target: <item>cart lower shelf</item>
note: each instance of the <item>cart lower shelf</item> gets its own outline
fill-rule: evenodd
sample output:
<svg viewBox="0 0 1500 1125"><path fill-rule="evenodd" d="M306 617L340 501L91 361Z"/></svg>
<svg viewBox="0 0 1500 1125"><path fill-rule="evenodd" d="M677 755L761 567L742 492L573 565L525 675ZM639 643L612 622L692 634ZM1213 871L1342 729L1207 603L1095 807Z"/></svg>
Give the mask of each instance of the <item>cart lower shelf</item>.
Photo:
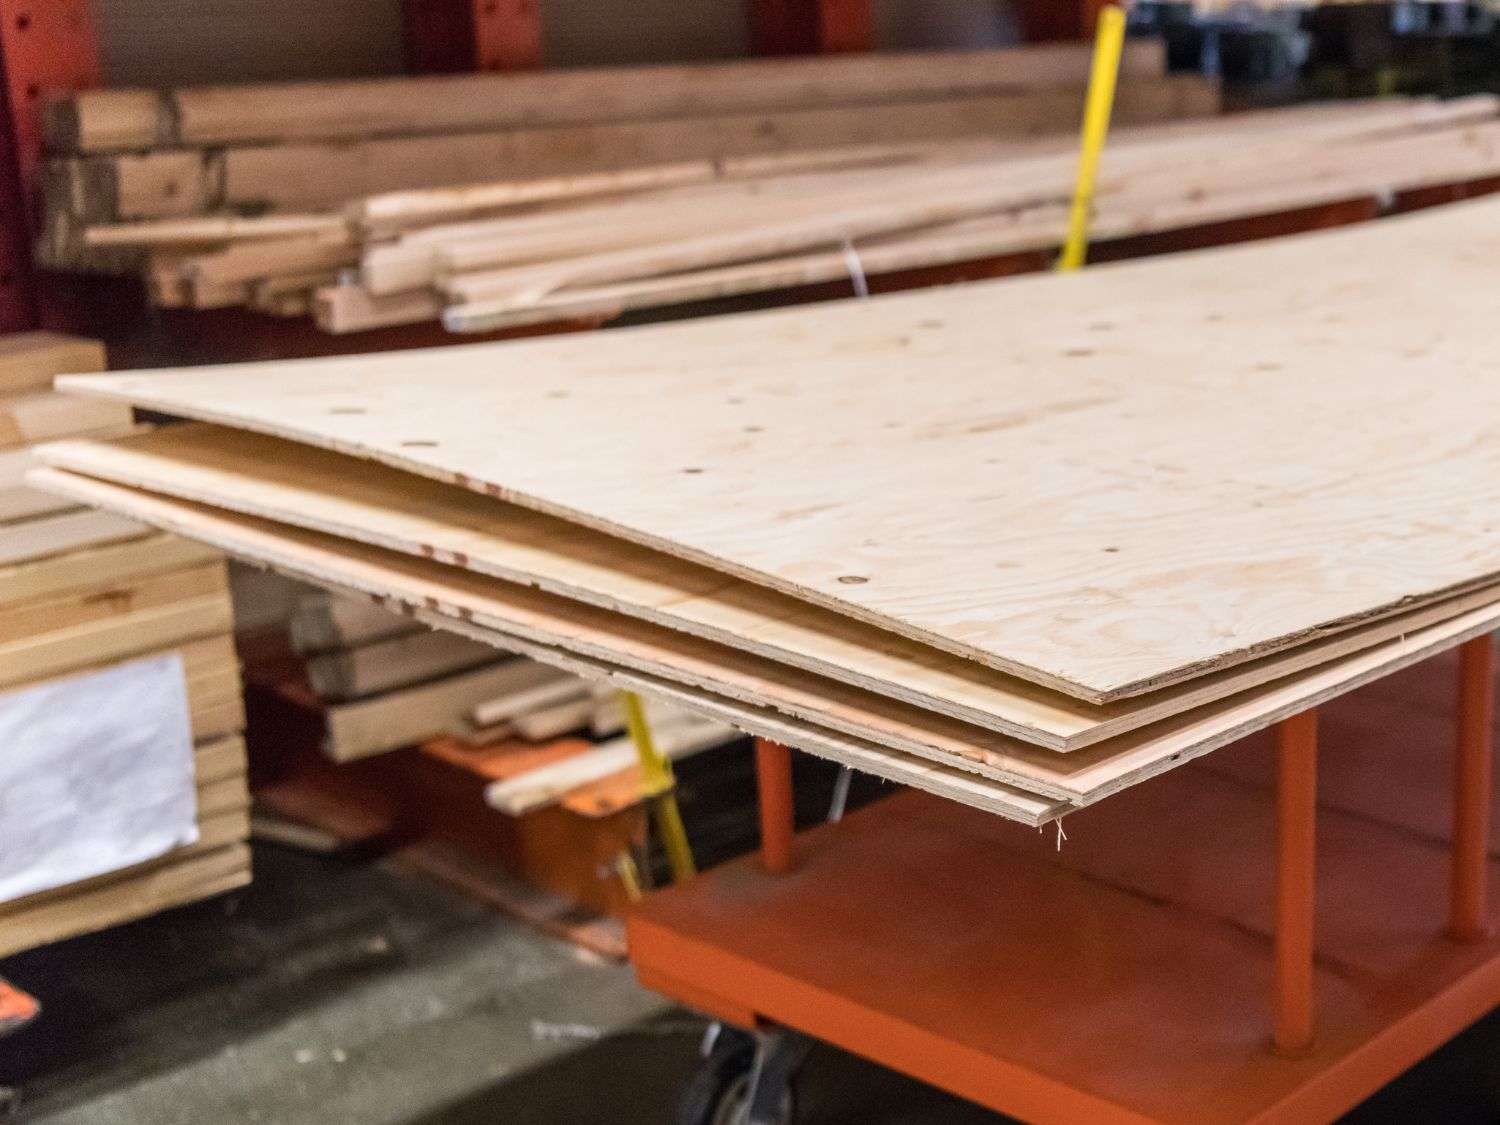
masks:
<svg viewBox="0 0 1500 1125"><path fill-rule="evenodd" d="M1500 938L1460 944L1443 936L1449 873L1448 842L1424 827L1446 823L1443 739L1409 741L1390 729L1377 747L1364 731L1359 750L1326 746L1317 829L1316 1042L1303 1058L1279 1058L1271 1049L1274 800L1268 742L1243 743L1068 818L1066 843L937 798L906 792L797 838L795 870L771 876L754 855L647 899L627 922L631 956L644 985L741 1026L767 1022L796 1029L1005 1113L1031 1121L1325 1121L1348 1109L1500 1003ZM1418 768L1433 781L1405 788L1399 809L1390 807L1391 787ZM1500 865L1492 849L1488 871L1492 893L1500 887Z"/></svg>

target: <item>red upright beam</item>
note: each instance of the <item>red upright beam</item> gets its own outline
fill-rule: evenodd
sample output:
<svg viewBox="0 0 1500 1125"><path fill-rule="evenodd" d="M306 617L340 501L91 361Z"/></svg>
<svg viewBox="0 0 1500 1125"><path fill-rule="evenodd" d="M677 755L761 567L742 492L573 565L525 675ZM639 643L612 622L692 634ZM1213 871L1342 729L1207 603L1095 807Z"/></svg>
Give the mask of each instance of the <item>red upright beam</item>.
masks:
<svg viewBox="0 0 1500 1125"><path fill-rule="evenodd" d="M478 70L505 70L537 68L542 63L541 20L538 0L402 0L409 70L421 73L448 73Z"/></svg>
<svg viewBox="0 0 1500 1125"><path fill-rule="evenodd" d="M1459 941L1477 941L1488 934L1487 885L1493 774L1494 666L1492 635L1487 634L1465 643L1460 649L1457 740L1454 785L1449 934Z"/></svg>
<svg viewBox="0 0 1500 1125"><path fill-rule="evenodd" d="M42 106L50 93L96 86L103 80L89 0L0 0L0 52L3 56L6 117L0 165L0 331L12 331L36 325L40 310L32 289L29 250L42 152Z"/></svg>
<svg viewBox="0 0 1500 1125"><path fill-rule="evenodd" d="M872 0L749 0L748 11L752 48L757 55L786 55L867 51L873 46L873 21Z"/></svg>
<svg viewBox="0 0 1500 1125"><path fill-rule="evenodd" d="M539 0L470 0L473 13L476 66L483 70L512 70L537 68L541 65L542 43Z"/></svg>
<svg viewBox="0 0 1500 1125"><path fill-rule="evenodd" d="M1310 709L1282 721L1276 729L1278 767L1277 790L1277 845L1273 1039L1276 1053L1294 1057L1306 1053L1312 1045L1314 1028L1313 962L1314 936L1317 743L1316 711Z"/></svg>
<svg viewBox="0 0 1500 1125"><path fill-rule="evenodd" d="M1109 4L1112 0L1073 0L1067 3L1056 0L1019 0L1015 8L1022 35L1028 41L1092 39L1097 24L1100 10Z"/></svg>
<svg viewBox="0 0 1500 1125"><path fill-rule="evenodd" d="M790 751L785 745L758 738L755 743L756 768L761 834L761 858L766 870L773 874L783 874L791 869L794 828L794 811Z"/></svg>

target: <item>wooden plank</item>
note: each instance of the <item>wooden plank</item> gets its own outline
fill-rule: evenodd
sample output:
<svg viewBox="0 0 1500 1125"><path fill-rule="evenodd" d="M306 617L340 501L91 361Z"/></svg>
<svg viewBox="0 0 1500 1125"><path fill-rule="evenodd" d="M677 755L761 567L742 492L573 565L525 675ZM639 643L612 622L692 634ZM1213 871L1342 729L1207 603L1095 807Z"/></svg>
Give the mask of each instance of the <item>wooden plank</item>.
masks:
<svg viewBox="0 0 1500 1125"><path fill-rule="evenodd" d="M128 427L133 421L129 408L117 403L87 404L72 396L61 395L51 391L35 391L0 397L0 447L24 445L72 435L86 431Z"/></svg>
<svg viewBox="0 0 1500 1125"><path fill-rule="evenodd" d="M637 761L638 753L632 739L624 737L600 744L590 750L489 785L485 793L486 803L510 815L517 816L554 804L571 791L625 769ZM658 752L670 760L686 757L732 740L738 736L731 726L694 717L689 722L652 729Z"/></svg>
<svg viewBox="0 0 1500 1125"><path fill-rule="evenodd" d="M754 733L784 741L796 731L792 744L879 773L882 762L937 769L946 786L953 771L970 773L1047 800L1088 804L1284 718L1500 625L1500 604L1492 603L1359 652L1066 755L880 699L741 653L423 559L411 558L319 534L47 469L49 486L73 491L81 498L123 510L308 580L387 597L424 620L585 676L654 694ZM939 792L927 779L911 783Z"/></svg>
<svg viewBox="0 0 1500 1125"><path fill-rule="evenodd" d="M264 565L303 581L380 598L434 627L451 629L585 678L611 682L615 687L657 694L684 694L668 681L540 641L531 621L515 633L495 627L494 609L509 613L488 592L506 593L501 584L422 559L410 559L314 533L139 492L51 469L43 469L47 487L88 496L90 502L126 508ZM791 742L802 749L889 779L913 785L1032 825L1060 816L1068 804L975 774L991 768L974 760L955 758L962 766L926 760L778 714L765 706L687 689L690 708L758 735ZM550 626L567 631L575 611L566 613ZM1051 752L1023 748L1045 761L1055 757ZM804 691L813 678L799 674L796 678Z"/></svg>
<svg viewBox="0 0 1500 1125"><path fill-rule="evenodd" d="M550 681L522 691L509 693L485 700L472 709L472 719L475 725L482 728L517 719L542 709L570 704L579 699L590 698L587 684L573 677L559 675ZM537 737L528 733L525 737Z"/></svg>
<svg viewBox="0 0 1500 1125"><path fill-rule="evenodd" d="M146 214L168 190L201 200L204 206L263 206L299 210L327 209L364 195L499 179L591 172L722 156L779 153L838 145L865 145L966 137L1023 137L1074 129L1083 103L1081 87L1034 92L974 96L925 102L598 125L563 126L504 132L419 136L357 142L289 144L228 149L205 168L185 165L173 155L94 159L115 165L120 217ZM1142 80L1122 88L1115 112L1121 123L1151 121L1216 111L1216 87L1194 75ZM209 197L206 180L222 193Z"/></svg>
<svg viewBox="0 0 1500 1125"><path fill-rule="evenodd" d="M513 662L464 673L428 684L391 692L368 700L331 706L324 712L327 728L323 750L334 761L349 761L414 744L427 738L461 728L465 716L476 704L507 690L522 687L554 674L550 670L524 662Z"/></svg>
<svg viewBox="0 0 1500 1125"><path fill-rule="evenodd" d="M0 941L0 956L116 925L243 886L250 882L250 852L243 844L232 843L212 850L65 898L61 898L7 918Z"/></svg>
<svg viewBox="0 0 1500 1125"><path fill-rule="evenodd" d="M422 627L409 618L366 599L353 598L317 590L308 592L299 599L289 625L290 637L295 650L306 655L359 646L419 632Z"/></svg>
<svg viewBox="0 0 1500 1125"><path fill-rule="evenodd" d="M143 611L217 595L227 599L228 593L224 561L218 560L183 570L151 575L120 583L102 575L97 585L83 591L68 591L59 596L0 607L0 645L15 642Z"/></svg>
<svg viewBox="0 0 1500 1125"><path fill-rule="evenodd" d="M48 559L75 550L142 538L149 532L143 525L108 513L89 511L73 511L7 526L0 536L0 566L8 567L34 560Z"/></svg>
<svg viewBox="0 0 1500 1125"><path fill-rule="evenodd" d="M304 527L455 565L680 631L1056 750L1074 750L1380 642L1497 599L1492 587L1464 599L1378 621L1131 699L1102 705L1077 700L786 595L496 499L373 464L354 470L348 457L262 435L190 424L109 443L57 443L44 452L49 463L98 478ZM362 603L349 603L365 616L379 615ZM498 712L480 725L503 721Z"/></svg>
<svg viewBox="0 0 1500 1125"><path fill-rule="evenodd" d="M1082 83L1087 77L1089 53L1082 44L1052 44L1018 48L966 52L886 54L873 58L748 60L549 72L197 87L170 91L164 96L175 142L190 145L232 144L298 139L355 139L369 136L603 122L953 96L966 92ZM117 90L80 92L59 107L54 135L61 145L53 151L94 151L151 147L160 112L152 106L153 93ZM1159 41L1132 40L1121 60L1126 80L1158 76L1165 70L1164 49Z"/></svg>
<svg viewBox="0 0 1500 1125"><path fill-rule="evenodd" d="M148 533L122 542L86 548L69 553L0 566L0 606L55 596L65 591L97 586L101 581L125 582L148 575L183 569L221 557L219 553L197 542L155 532Z"/></svg>
<svg viewBox="0 0 1500 1125"><path fill-rule="evenodd" d="M231 381L215 369L113 378L74 377L67 384L162 409L328 445L517 501L759 582L1067 693L1098 701L1140 693L1493 580L1500 568L1496 451L1482 428L1500 388L1482 375L1495 342L1479 329L1484 266L1472 257L1473 239L1500 223L1500 202L1481 200L1361 227L1087 271L592 336L244 369ZM658 416L640 402L672 403L673 454L662 456ZM526 418L500 442L472 427L473 418ZM1344 439L1333 443L1313 419L1344 417ZM1402 261L1401 271L1370 272L1369 261ZM564 465L553 455L564 443L577 454ZM525 381L494 377L520 364Z"/></svg>
<svg viewBox="0 0 1500 1125"><path fill-rule="evenodd" d="M115 616L102 622L91 622L0 645L0 688L173 646L184 642L230 632L234 616L227 596L215 595Z"/></svg>
<svg viewBox="0 0 1500 1125"><path fill-rule="evenodd" d="M425 631L373 642L363 646L322 653L308 660L306 666L310 685L325 699L346 700L393 690L469 669L495 660L494 649L452 634Z"/></svg>
<svg viewBox="0 0 1500 1125"><path fill-rule="evenodd" d="M99 341L47 331L34 331L0 336L0 393L10 394L49 387L56 375L105 370L107 366L104 347Z"/></svg>

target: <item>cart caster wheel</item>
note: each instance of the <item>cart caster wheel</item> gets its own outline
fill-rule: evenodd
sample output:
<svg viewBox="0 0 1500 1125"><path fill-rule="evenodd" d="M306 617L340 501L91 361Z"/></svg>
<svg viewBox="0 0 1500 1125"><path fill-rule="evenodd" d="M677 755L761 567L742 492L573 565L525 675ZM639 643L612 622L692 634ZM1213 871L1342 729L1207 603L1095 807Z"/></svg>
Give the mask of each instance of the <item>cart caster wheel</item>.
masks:
<svg viewBox="0 0 1500 1125"><path fill-rule="evenodd" d="M783 1064L778 1066L776 1043L763 1047L754 1036L735 1028L721 1026L712 1041L712 1045L683 1089L679 1100L676 1121L677 1125L792 1125L795 1112L790 1070ZM759 1080L765 1088L757 1100L761 1106L775 1106L768 1116L763 1110L757 1118L751 1114L758 1048L763 1051Z"/></svg>

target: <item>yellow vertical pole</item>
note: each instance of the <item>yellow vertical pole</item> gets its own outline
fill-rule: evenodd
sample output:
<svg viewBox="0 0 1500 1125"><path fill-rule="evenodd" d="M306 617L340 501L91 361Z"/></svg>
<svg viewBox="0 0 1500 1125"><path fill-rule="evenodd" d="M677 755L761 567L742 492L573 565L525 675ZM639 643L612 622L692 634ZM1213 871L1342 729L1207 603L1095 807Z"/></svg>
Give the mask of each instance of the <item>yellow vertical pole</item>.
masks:
<svg viewBox="0 0 1500 1125"><path fill-rule="evenodd" d="M1087 253L1089 224L1092 213L1098 165L1108 132L1123 45L1126 17L1123 9L1117 5L1111 5L1100 10L1082 128L1080 156L1066 239L1056 267L1060 271L1072 271L1083 267Z"/></svg>
<svg viewBox="0 0 1500 1125"><path fill-rule="evenodd" d="M632 692L622 692L621 697L629 733L636 748L643 782L675 882L685 881L697 872L674 792L675 781L670 761L656 748L639 696Z"/></svg>

